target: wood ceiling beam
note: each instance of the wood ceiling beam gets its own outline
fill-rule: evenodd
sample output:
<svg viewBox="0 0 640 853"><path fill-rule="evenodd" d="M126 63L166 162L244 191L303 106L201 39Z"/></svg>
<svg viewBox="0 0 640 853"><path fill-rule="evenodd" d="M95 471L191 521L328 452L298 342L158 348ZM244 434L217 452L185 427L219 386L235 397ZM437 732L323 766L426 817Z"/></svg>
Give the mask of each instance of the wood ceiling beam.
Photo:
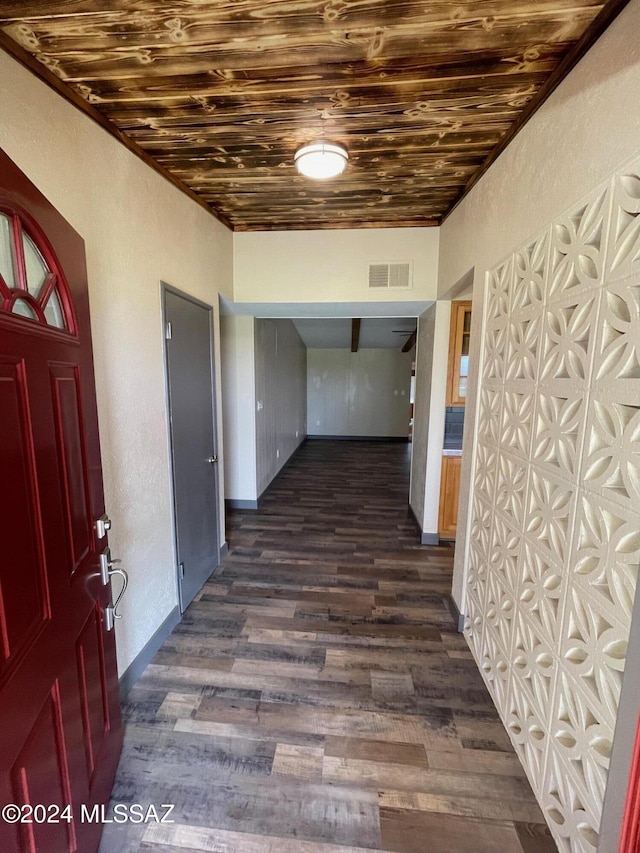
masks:
<svg viewBox="0 0 640 853"><path fill-rule="evenodd" d="M361 318L353 318L352 321L351 351L353 353L358 352L359 344L359 340L361 324Z"/></svg>
<svg viewBox="0 0 640 853"><path fill-rule="evenodd" d="M402 352L405 353L409 352L414 346L416 342L417 332L416 328L411 334L407 340L404 344L402 348Z"/></svg>

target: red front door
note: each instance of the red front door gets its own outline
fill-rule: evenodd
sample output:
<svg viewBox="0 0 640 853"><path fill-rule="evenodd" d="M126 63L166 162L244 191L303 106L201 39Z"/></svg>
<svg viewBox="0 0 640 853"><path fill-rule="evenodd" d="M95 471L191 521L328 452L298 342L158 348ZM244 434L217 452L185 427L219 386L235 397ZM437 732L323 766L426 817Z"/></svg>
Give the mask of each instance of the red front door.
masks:
<svg viewBox="0 0 640 853"><path fill-rule="evenodd" d="M0 722L0 850L48 853L97 850L102 828L92 807L108 801L119 755L122 736L113 630L109 630L104 613L110 602L110 589L101 579L99 557L107 548L106 536L98 538L95 522L104 512L83 241L8 158L0 152Z"/></svg>

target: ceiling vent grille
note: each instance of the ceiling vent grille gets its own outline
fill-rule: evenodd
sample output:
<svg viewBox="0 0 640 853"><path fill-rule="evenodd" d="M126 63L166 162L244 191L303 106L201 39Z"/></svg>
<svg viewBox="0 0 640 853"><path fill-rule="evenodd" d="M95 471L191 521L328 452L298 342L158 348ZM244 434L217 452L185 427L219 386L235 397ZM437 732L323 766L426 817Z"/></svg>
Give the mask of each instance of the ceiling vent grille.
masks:
<svg viewBox="0 0 640 853"><path fill-rule="evenodd" d="M373 263L369 265L369 289L408 289L412 287L412 267L410 262L388 262L386 263Z"/></svg>

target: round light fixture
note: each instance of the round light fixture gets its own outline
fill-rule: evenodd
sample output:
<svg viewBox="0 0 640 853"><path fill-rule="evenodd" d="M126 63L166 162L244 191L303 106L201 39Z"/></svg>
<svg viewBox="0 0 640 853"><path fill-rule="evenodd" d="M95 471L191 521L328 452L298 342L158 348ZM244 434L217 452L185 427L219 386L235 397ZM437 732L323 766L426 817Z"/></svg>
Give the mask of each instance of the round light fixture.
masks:
<svg viewBox="0 0 640 853"><path fill-rule="evenodd" d="M342 173L346 167L348 159L348 154L345 148L337 144L325 142L318 142L301 147L295 154L294 161L298 172L312 179L321 180L332 178Z"/></svg>

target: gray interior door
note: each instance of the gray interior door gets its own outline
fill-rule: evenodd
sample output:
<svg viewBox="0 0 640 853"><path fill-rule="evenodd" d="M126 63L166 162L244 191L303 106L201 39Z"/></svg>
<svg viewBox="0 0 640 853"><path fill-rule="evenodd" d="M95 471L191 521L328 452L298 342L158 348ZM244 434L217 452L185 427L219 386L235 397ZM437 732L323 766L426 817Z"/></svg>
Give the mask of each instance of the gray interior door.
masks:
<svg viewBox="0 0 640 853"><path fill-rule="evenodd" d="M164 286L164 304L166 328L166 349L176 534L179 571L180 604L183 612L219 563L217 455L212 335L212 309Z"/></svg>

